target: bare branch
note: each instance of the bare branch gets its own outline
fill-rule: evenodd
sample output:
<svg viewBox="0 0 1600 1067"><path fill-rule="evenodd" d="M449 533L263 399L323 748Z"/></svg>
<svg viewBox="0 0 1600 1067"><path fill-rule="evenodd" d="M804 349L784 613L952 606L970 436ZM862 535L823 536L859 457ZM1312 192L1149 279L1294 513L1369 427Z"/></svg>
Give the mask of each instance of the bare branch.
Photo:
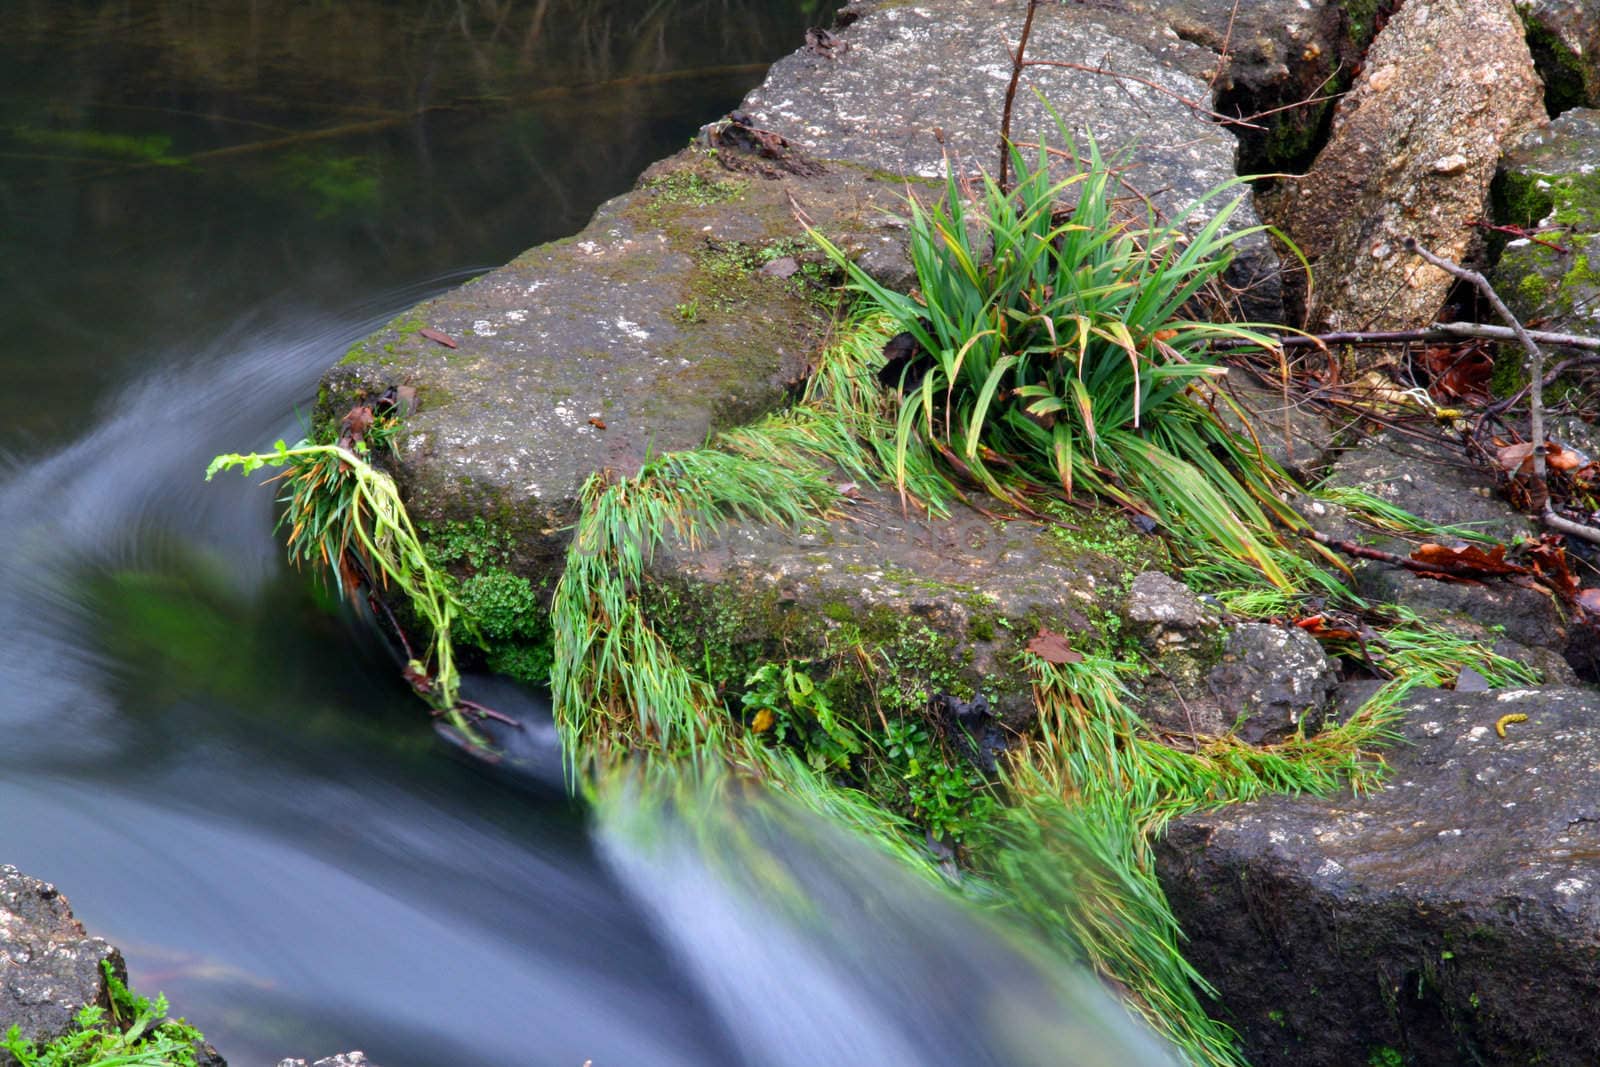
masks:
<svg viewBox="0 0 1600 1067"><path fill-rule="evenodd" d="M1007 89L1002 113L999 150L1000 156L998 187L1003 194L1009 192L1008 183L1009 160L1011 149L1010 131L1015 97L1025 63L1024 56L1036 9L1041 0L1028 0L1027 12L1017 47L1010 55L1013 63L1012 73Z"/></svg>

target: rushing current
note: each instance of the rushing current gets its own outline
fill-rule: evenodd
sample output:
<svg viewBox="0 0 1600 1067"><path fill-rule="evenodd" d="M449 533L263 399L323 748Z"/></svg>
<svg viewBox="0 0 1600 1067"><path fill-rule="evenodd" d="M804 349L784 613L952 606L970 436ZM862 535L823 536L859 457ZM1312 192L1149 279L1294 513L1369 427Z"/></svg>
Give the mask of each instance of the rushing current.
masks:
<svg viewBox="0 0 1600 1067"><path fill-rule="evenodd" d="M164 992L239 1067L360 1047L384 1067L566 1065L1162 1063L1161 1055L1091 981L1047 961L863 846L767 797L696 808L619 795L593 813L566 798L546 701L495 679L469 679L474 694L528 721L521 772L495 775L438 743L382 644L305 575L287 569L273 537L272 492L236 476L203 482L209 457L295 436L320 374L350 344L399 311L538 242L577 230L594 207L739 99L819 15L804 0L342 0L337 5L271 0L15 0L0 6L0 339L0 860L58 884L91 930L121 946L138 989Z"/></svg>

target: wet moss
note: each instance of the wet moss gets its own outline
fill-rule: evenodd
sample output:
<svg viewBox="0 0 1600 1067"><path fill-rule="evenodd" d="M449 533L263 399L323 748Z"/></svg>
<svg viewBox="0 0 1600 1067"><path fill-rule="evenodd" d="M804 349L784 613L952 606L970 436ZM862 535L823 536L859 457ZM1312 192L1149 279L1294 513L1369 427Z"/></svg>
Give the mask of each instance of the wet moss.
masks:
<svg viewBox="0 0 1600 1067"><path fill-rule="evenodd" d="M1518 7L1525 27L1525 36L1537 70L1545 85L1544 105L1547 113L1553 117L1565 111L1598 102L1596 76L1589 63L1535 16L1531 7Z"/></svg>

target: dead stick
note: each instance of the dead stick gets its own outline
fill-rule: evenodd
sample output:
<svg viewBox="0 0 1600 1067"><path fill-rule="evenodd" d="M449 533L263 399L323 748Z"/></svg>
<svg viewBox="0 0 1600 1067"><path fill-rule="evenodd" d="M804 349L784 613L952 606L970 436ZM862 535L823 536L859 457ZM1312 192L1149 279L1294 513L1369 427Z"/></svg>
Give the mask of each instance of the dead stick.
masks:
<svg viewBox="0 0 1600 1067"><path fill-rule="evenodd" d="M1306 528L1297 531L1302 537L1355 558L1368 559L1404 568L1416 572L1463 579L1482 580L1486 577L1499 577L1505 575L1487 574L1481 570L1469 567L1455 568L1426 562L1345 540L1337 539L1313 529Z"/></svg>
<svg viewBox="0 0 1600 1067"><path fill-rule="evenodd" d="M1283 347L1325 347L1331 345L1377 345L1437 342L1462 339L1480 339L1506 342L1518 340L1516 332L1508 327L1474 323L1436 323L1425 329L1390 331L1344 331L1319 334L1272 335L1274 343ZM1528 336L1539 343L1552 346L1600 352L1600 337L1535 330L1525 330ZM1260 346L1250 340L1231 338L1215 342L1212 347L1216 350L1230 350Z"/></svg>
<svg viewBox="0 0 1600 1067"><path fill-rule="evenodd" d="M1039 0L1029 0L1024 23L1016 50L1011 54L1013 68L1004 101L1001 123L1001 131L999 148L1000 158L998 187L1003 194L1008 192L1008 172L1011 147L1010 135L1014 100L1024 65L1023 58Z"/></svg>

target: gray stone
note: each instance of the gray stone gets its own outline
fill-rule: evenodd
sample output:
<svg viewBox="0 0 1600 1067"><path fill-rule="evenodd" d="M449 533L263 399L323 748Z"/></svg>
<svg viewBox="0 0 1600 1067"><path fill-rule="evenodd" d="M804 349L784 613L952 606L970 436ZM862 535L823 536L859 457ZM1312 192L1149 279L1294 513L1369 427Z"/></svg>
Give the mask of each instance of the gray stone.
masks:
<svg viewBox="0 0 1600 1067"><path fill-rule="evenodd" d="M1243 172L1275 171L1297 160L1315 145L1336 93L1342 91L1372 36L1375 19L1352 12L1344 0L1168 0L1126 0L1129 8L1163 21L1182 38L1212 51L1218 70L1214 82L1218 110L1227 115L1263 116L1252 123L1260 129L1239 125L1228 127L1241 141Z"/></svg>
<svg viewBox="0 0 1600 1067"><path fill-rule="evenodd" d="M1147 570L1136 576L1129 591L1125 611L1127 620L1146 647L1159 654L1192 647L1220 626L1219 612L1209 608L1184 584L1160 572Z"/></svg>
<svg viewBox="0 0 1600 1067"><path fill-rule="evenodd" d="M817 265L822 258L795 217L795 204L836 241L856 247L899 239L880 225L901 187L849 169L769 179L725 168L740 163L736 153L690 149L648 170L635 191L604 204L583 233L530 250L506 266L409 311L353 348L324 378L319 420L337 420L354 401L398 382L416 386L419 408L407 421L397 473L413 516L422 521L492 515L518 539L517 569L529 578L557 575L580 489L587 476L604 468L632 475L648 454L700 446L710 432L749 420L787 401L829 320L804 269L787 279L761 272L764 263L784 258ZM441 333L459 347L447 348L422 331Z"/></svg>
<svg viewBox="0 0 1600 1067"><path fill-rule="evenodd" d="M31 878L10 865L0 865L0 1032L15 1023L23 1037L36 1042L48 1041L71 1029L76 1012L88 1004L110 1004L101 962L108 961L120 979L126 980L126 970L120 953L103 939L88 936L65 899L53 885ZM0 1066L16 1062L0 1051Z"/></svg>
<svg viewBox="0 0 1600 1067"><path fill-rule="evenodd" d="M1499 494L1491 473L1457 455L1442 454L1437 447L1380 433L1339 458L1326 481L1329 486L1359 488L1439 526L1459 526L1507 545L1538 534L1538 525L1511 507ZM1385 562L1351 560L1359 592L1377 603L1399 603L1472 639L1490 637L1497 626L1506 637L1529 648L1562 649L1569 629L1562 610L1552 597L1538 590L1504 582L1447 582L1423 577ZM1357 538L1404 557L1414 546L1394 536L1345 529L1334 534Z"/></svg>
<svg viewBox="0 0 1600 1067"><path fill-rule="evenodd" d="M1225 389L1239 411L1226 404L1216 405L1223 422L1248 439L1253 439L1267 456L1292 475L1309 484L1322 472L1340 436L1338 431L1316 403L1308 400L1295 385L1289 388L1271 388L1257 382L1242 369L1233 367L1227 376Z"/></svg>
<svg viewBox="0 0 1600 1067"><path fill-rule="evenodd" d="M997 134L1012 66L1001 40L1016 42L1026 5L988 0L938 0L916 5L886 5L868 12L839 32L850 50L836 57L797 52L779 61L743 105L760 126L773 130L810 155L902 175L942 179L949 159L963 175L998 169ZM1091 131L1107 156L1127 149L1124 177L1132 188L1147 192L1160 210L1172 214L1234 176L1235 140L1206 114L1214 104L1206 77L1215 70L1215 54L1182 40L1159 22L1108 6L1045 5L1038 8L1026 58L1110 71L1132 77L1047 66L1029 67L1016 98L1011 134L1016 141L1034 141L1040 133L1059 143L1055 124L1039 95L1057 110L1076 137ZM1276 319L1282 314L1278 262L1264 234L1240 243L1229 281L1245 290L1244 313L1250 319ZM1248 199L1230 224L1242 228L1258 222Z"/></svg>
<svg viewBox="0 0 1600 1067"><path fill-rule="evenodd" d="M1367 1062L1375 1049L1390 1047L1420 1067L1478 1063L1600 1063L1600 1035L1592 1021L1600 987L1600 761L1600 696L1589 690L1556 690L1469 693L1423 692L1409 702L1403 726L1404 742L1385 752L1392 769L1387 786L1362 797L1273 797L1177 819L1157 848L1159 878L1188 938L1185 953L1215 988L1252 1064L1340 1067ZM1511 713L1528 716L1497 737L1495 724Z"/></svg>
<svg viewBox="0 0 1600 1067"><path fill-rule="evenodd" d="M360 1051L352 1051L317 1060L310 1067L377 1067ZM287 1058L280 1061L275 1067L307 1067L307 1060Z"/></svg>
<svg viewBox="0 0 1600 1067"><path fill-rule="evenodd" d="M1403 250L1402 241L1411 236L1436 253L1459 262L1466 259L1476 238L1470 222L1486 216L1489 188L1502 147L1544 118L1538 81L1512 0L1413 0L1401 8L1374 41L1354 89L1339 103L1331 137L1305 178L1284 183L1271 212L1311 261L1316 281L1308 316L1316 328L1359 330L1407 329L1424 325L1435 319L1454 279Z"/></svg>
<svg viewBox="0 0 1600 1067"><path fill-rule="evenodd" d="M1499 179L1502 221L1541 230L1537 240L1517 239L1507 243L1490 279L1519 319L1538 320L1546 330L1593 334L1600 329L1600 278L1590 266L1600 255L1600 111L1579 108L1524 136L1502 161Z"/></svg>
<svg viewBox="0 0 1600 1067"><path fill-rule="evenodd" d="M1208 676L1208 686L1225 720L1231 722L1233 734L1253 744L1280 742L1303 730L1307 735L1318 731L1337 683L1337 672L1317 641L1299 628L1249 623L1235 627L1229 634L1222 659Z"/></svg>

